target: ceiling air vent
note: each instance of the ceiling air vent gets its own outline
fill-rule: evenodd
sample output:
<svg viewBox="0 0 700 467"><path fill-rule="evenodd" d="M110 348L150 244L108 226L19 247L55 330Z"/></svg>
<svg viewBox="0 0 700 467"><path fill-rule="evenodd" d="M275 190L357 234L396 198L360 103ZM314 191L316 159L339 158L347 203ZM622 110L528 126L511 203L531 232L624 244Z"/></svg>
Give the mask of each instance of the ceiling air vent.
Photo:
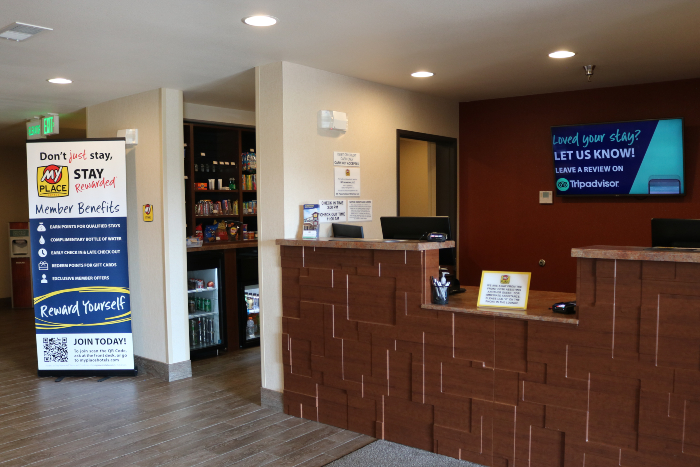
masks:
<svg viewBox="0 0 700 467"><path fill-rule="evenodd" d="M17 41L22 41L31 37L45 30L51 31L53 29L17 22L16 22L0 30L0 38Z"/></svg>

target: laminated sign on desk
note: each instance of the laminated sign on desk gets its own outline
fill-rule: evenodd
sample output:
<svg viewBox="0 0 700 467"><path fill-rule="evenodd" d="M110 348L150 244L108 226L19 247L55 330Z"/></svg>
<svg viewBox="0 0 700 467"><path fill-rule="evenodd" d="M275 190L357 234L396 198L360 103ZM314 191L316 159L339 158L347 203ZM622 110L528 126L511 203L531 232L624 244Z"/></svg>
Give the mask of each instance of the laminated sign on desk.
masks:
<svg viewBox="0 0 700 467"><path fill-rule="evenodd" d="M40 140L27 142L28 189L36 337L39 376L104 375L135 375L132 336L128 267L125 139L113 139L62 141Z"/></svg>
<svg viewBox="0 0 700 467"><path fill-rule="evenodd" d="M531 273L527 272L487 271L482 271L477 307L504 308L526 310L529 292Z"/></svg>

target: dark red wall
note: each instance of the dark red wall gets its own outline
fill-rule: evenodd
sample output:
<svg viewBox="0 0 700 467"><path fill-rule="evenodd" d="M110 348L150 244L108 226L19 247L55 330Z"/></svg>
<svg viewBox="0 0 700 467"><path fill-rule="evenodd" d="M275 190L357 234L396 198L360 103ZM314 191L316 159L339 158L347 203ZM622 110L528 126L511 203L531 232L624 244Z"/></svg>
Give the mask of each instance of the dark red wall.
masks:
<svg viewBox="0 0 700 467"><path fill-rule="evenodd" d="M593 245L651 246L650 221L651 217L700 218L700 184L698 157L700 146L700 79L460 103L460 281L467 285L479 285L481 270L532 271L531 290L575 292L576 260L571 257L571 248ZM684 117L685 175L686 196L677 198L554 198L553 205L540 205L537 198L540 190L555 191L550 126L674 117ZM538 265L539 259L547 260L545 268Z"/></svg>

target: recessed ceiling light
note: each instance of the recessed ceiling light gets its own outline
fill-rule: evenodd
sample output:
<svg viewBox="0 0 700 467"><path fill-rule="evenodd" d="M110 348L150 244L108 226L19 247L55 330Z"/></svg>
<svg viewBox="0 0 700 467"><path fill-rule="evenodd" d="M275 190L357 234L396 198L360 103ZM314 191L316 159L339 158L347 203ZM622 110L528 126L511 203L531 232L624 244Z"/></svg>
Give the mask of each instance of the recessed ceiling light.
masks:
<svg viewBox="0 0 700 467"><path fill-rule="evenodd" d="M419 71L411 74L411 76L420 78L431 77L435 74L434 73L427 71Z"/></svg>
<svg viewBox="0 0 700 467"><path fill-rule="evenodd" d="M277 23L277 19L271 16L265 15L255 15L257 16L252 16L241 19L244 23L253 26L257 26L262 27L267 26L271 26Z"/></svg>
<svg viewBox="0 0 700 467"><path fill-rule="evenodd" d="M48 79L47 81L54 84L68 84L72 83L72 80L63 78L55 78L51 79Z"/></svg>
<svg viewBox="0 0 700 467"><path fill-rule="evenodd" d="M570 51L565 51L561 50L563 51L556 51L549 54L549 57L554 58L568 58L572 57L576 54L575 53Z"/></svg>

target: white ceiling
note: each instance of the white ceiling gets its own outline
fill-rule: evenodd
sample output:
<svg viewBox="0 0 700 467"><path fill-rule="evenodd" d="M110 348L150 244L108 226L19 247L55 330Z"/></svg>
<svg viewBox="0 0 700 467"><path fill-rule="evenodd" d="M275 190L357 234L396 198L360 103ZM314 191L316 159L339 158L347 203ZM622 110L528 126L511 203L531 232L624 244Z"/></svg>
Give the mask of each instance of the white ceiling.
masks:
<svg viewBox="0 0 700 467"><path fill-rule="evenodd" d="M460 101L700 77L700 26L700 0L221 0L73 0L34 2L23 0L2 0L0 28L17 21L54 28L20 43L0 39L0 131L31 116L48 112L70 113L85 106L160 87L183 89L187 102L254 111L254 66L282 60ZM263 13L280 19L275 27L255 29L240 22L244 16ZM546 55L561 48L578 52L574 58L554 61ZM582 68L586 64L597 65L592 84L586 82ZM50 85L45 79L61 76L75 80L72 85ZM427 69L437 74L429 79L410 78L410 72Z"/></svg>

